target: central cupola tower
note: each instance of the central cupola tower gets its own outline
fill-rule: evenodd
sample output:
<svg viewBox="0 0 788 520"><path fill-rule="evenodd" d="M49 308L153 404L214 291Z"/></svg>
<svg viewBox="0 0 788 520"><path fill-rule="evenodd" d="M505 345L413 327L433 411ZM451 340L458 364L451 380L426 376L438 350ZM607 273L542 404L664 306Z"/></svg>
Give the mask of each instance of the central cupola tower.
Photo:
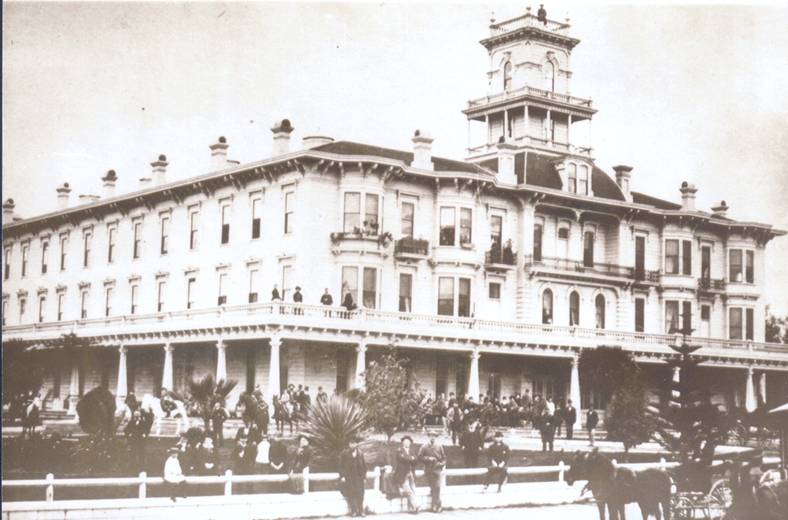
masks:
<svg viewBox="0 0 788 520"><path fill-rule="evenodd" d="M570 155L584 161L592 161L589 139L577 144L571 128L578 122L587 121L586 133L590 136L590 120L595 112L591 100L571 96L571 52L580 41L569 36L569 18L564 22L550 20L542 7L535 16L529 6L525 15L497 23L493 19L490 26L491 36L479 42L487 49L490 58L488 74L489 90L487 96L469 101L464 113L469 121L468 160L477 163L491 163L497 159L499 144L506 143L515 147L521 157L516 163L523 170L525 165L524 155L530 151L559 159ZM517 171L519 179L525 172Z"/></svg>

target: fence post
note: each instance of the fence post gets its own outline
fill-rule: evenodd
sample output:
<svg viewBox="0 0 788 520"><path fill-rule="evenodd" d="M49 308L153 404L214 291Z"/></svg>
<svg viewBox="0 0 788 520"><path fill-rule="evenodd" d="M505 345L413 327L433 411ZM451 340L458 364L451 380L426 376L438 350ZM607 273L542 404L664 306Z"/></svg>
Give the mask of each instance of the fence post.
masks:
<svg viewBox="0 0 788 520"><path fill-rule="evenodd" d="M563 461L559 461L558 466L559 466L559 470L558 481L560 482L564 481L564 478L565 466Z"/></svg>
<svg viewBox="0 0 788 520"><path fill-rule="evenodd" d="M377 466L375 466L373 471L375 475L374 479L373 488L374 489L376 490L380 490L381 472L381 468Z"/></svg>
<svg viewBox="0 0 788 520"><path fill-rule="evenodd" d="M619 466L618 465L618 464L616 459L612 459L612 463L614 467L614 468Z"/></svg>
<svg viewBox="0 0 788 520"><path fill-rule="evenodd" d="M303 476L304 482L303 481L304 494L308 494L309 492L309 468L308 466L304 468L303 472Z"/></svg>
<svg viewBox="0 0 788 520"><path fill-rule="evenodd" d="M53 484L54 476L51 472L46 476L46 480L48 483L46 490L46 501L51 503L54 499L54 488Z"/></svg>
<svg viewBox="0 0 788 520"><path fill-rule="evenodd" d="M142 471L139 475L140 480L139 491L139 499L145 499L146 497L146 476L147 478L146 472Z"/></svg>
<svg viewBox="0 0 788 520"><path fill-rule="evenodd" d="M660 458L661 469L664 471L666 470L666 459L663 457Z"/></svg>
<svg viewBox="0 0 788 520"><path fill-rule="evenodd" d="M228 469L225 473L225 475L226 479L224 492L225 496L231 496L232 494L232 471Z"/></svg>
<svg viewBox="0 0 788 520"><path fill-rule="evenodd" d="M441 471L441 488L445 488L446 486L447 477L445 471Z"/></svg>

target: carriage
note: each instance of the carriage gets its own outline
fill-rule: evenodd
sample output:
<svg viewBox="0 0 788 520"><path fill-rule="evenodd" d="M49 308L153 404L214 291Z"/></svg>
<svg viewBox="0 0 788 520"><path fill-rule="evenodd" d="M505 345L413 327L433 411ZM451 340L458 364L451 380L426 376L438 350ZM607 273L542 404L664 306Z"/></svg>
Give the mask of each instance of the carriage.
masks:
<svg viewBox="0 0 788 520"><path fill-rule="evenodd" d="M671 496L671 505L672 517L678 519L697 519L702 518L712 520L721 520L725 515L728 508L732 502L732 495L729 480L715 473L712 467L709 467L708 478L708 491L678 491Z"/></svg>

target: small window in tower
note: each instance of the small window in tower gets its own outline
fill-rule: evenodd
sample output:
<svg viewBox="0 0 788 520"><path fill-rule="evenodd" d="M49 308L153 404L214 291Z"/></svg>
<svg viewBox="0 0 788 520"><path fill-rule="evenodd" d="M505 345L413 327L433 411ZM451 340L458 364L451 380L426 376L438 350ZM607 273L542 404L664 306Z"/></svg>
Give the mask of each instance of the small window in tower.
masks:
<svg viewBox="0 0 788 520"><path fill-rule="evenodd" d="M544 67L544 72L545 90L552 92L555 90L555 67L553 63L549 61L547 61Z"/></svg>
<svg viewBox="0 0 788 520"><path fill-rule="evenodd" d="M504 67L504 90L509 90L512 85L512 66L511 61L507 61Z"/></svg>

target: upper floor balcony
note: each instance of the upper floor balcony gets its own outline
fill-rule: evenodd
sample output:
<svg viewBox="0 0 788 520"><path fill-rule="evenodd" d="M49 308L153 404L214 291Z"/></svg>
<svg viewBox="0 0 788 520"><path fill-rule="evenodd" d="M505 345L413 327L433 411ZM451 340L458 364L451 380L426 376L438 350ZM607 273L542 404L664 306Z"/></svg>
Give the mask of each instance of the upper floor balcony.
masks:
<svg viewBox="0 0 788 520"><path fill-rule="evenodd" d="M426 258L429 254L429 241L425 239L416 239L412 237L403 237L403 238L395 242L394 253L395 258L406 258L419 259Z"/></svg>
<svg viewBox="0 0 788 520"><path fill-rule="evenodd" d="M567 23L563 23L550 20L539 21L538 17L529 12L525 15L498 23L490 24L491 36L497 36L523 28L535 28L565 36L569 36L569 30L571 26Z"/></svg>
<svg viewBox="0 0 788 520"><path fill-rule="evenodd" d="M571 95L542 89L526 85L520 88L506 90L468 101L468 108L463 112L467 113L475 108L486 107L493 104L506 102L524 99L529 97L539 101L549 100L579 108L592 109L592 99L579 98Z"/></svg>
<svg viewBox="0 0 788 520"><path fill-rule="evenodd" d="M725 278L715 279L703 277L698 279L698 291L707 293L716 292L725 292L726 288L726 283Z"/></svg>
<svg viewBox="0 0 788 520"><path fill-rule="evenodd" d="M159 344L164 341L198 342L221 337L228 340L253 338L283 330L297 331L303 339L326 340L326 331L333 331L332 341L347 341L360 334L373 334L385 341L401 341L406 345L422 346L419 341L443 338L459 342L463 345L484 343L486 351L509 351L532 346L544 355L572 355L564 351L541 348L551 346L573 349L594 348L599 345L617 345L627 350L653 360L653 356L664 359L672 358L676 353L669 347L677 342L675 335L634 332L500 321L450 316L422 315L362 308L351 312L339 307L279 302L198 309L150 314L50 322L2 327L4 340L18 339L36 344L54 345L63 334L74 333L81 337L90 338L96 345L141 344ZM721 339L693 337L687 337L687 343L702 348L695 355L708 356L716 361L727 359L748 364L759 361L788 365L788 345Z"/></svg>
<svg viewBox="0 0 788 520"><path fill-rule="evenodd" d="M525 255L525 269L532 272L544 270L565 273L571 273L575 275L593 275L605 277L626 278L634 278L634 268L630 267L607 263L601 263L563 258L529 255Z"/></svg>
<svg viewBox="0 0 788 520"><path fill-rule="evenodd" d="M513 251L511 245L511 240L504 247L496 246L485 252L485 267L489 270L508 270L513 269L516 265L517 252Z"/></svg>

